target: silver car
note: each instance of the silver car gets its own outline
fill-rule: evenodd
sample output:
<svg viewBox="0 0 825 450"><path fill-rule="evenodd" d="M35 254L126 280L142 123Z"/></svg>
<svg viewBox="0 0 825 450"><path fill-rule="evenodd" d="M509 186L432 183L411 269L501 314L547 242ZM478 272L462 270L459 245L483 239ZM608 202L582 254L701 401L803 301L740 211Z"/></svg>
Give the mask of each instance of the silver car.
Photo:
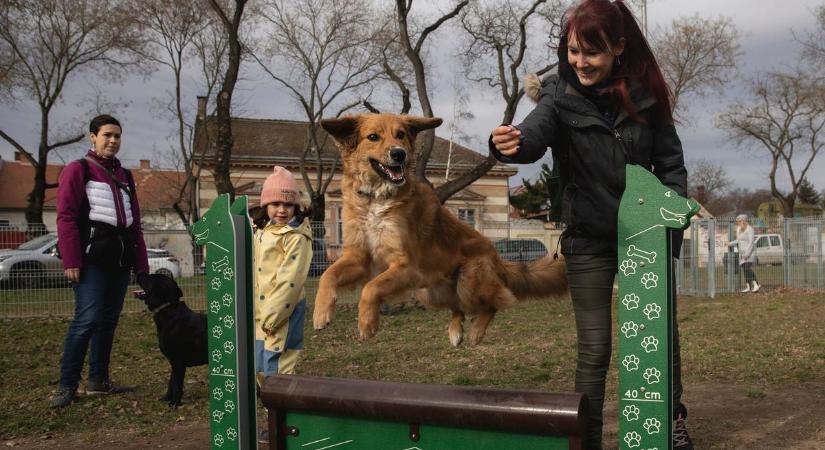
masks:
<svg viewBox="0 0 825 450"><path fill-rule="evenodd" d="M15 288L32 288L47 284L61 283L65 281L61 260L58 256L57 243L57 235L53 232L25 242L15 249L6 249L0 250L0 283Z"/></svg>

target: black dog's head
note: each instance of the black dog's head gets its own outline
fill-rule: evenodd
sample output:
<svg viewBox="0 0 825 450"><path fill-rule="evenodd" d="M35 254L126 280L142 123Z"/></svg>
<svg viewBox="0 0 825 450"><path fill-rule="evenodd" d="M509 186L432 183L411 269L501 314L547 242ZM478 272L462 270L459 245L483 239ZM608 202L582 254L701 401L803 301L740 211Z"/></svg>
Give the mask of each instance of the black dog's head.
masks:
<svg viewBox="0 0 825 450"><path fill-rule="evenodd" d="M136 297L144 301L148 309L155 312L166 304L173 304L179 302L183 294L176 282L171 277L160 274L140 274L137 279L138 283L145 291L136 293Z"/></svg>

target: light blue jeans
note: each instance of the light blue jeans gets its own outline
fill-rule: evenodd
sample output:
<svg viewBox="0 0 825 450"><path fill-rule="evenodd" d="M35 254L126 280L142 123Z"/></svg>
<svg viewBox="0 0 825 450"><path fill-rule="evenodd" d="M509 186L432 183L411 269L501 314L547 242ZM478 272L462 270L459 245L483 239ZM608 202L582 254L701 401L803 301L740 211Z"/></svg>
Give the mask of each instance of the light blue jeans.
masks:
<svg viewBox="0 0 825 450"><path fill-rule="evenodd" d="M110 357L115 331L124 302L124 298L130 277L130 271L126 269L105 270L95 265L82 267L80 282L73 284L75 299L75 315L67 333L61 366L60 387L77 388L87 349L90 348L89 363L89 380L98 381L108 381Z"/></svg>

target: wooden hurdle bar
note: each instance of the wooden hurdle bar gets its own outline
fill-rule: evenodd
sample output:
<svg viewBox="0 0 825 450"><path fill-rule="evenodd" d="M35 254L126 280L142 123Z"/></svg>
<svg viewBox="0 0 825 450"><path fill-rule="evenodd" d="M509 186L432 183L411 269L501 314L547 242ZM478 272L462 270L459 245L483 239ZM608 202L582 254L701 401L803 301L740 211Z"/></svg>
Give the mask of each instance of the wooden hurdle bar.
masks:
<svg viewBox="0 0 825 450"><path fill-rule="evenodd" d="M290 375L275 375L267 378L261 387L260 397L268 412L270 449L282 450L299 448L309 450L331 449L386 450L431 450L435 449L468 450L511 448L528 449L581 449L586 426L587 404L582 394L557 394L523 390L387 382Z"/></svg>

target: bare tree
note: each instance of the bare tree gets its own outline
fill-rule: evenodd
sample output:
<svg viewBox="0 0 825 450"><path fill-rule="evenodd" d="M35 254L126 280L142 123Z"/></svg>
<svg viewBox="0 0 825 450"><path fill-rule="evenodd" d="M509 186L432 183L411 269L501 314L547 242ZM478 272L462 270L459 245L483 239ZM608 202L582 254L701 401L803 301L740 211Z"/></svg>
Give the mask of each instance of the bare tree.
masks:
<svg viewBox="0 0 825 450"><path fill-rule="evenodd" d="M717 122L719 127L727 131L731 138L739 144L755 144L770 155L771 165L769 175L772 195L781 203L785 217L792 217L800 186L813 162L825 143L823 132L825 124L825 86L821 81L813 79L806 69L788 73L772 72L751 82L748 102L740 102L731 106L728 111L719 116ZM790 191L786 193L779 189L777 178L781 173L788 176Z"/></svg>
<svg viewBox="0 0 825 450"><path fill-rule="evenodd" d="M825 67L825 5L821 5L814 9L817 24L816 28L811 32L803 33L801 37L795 34L795 39L803 46L803 57L811 62L816 66L820 68Z"/></svg>
<svg viewBox="0 0 825 450"><path fill-rule="evenodd" d="M228 193L234 200L235 190L230 177L230 167L232 150L234 142L232 134L231 117L232 98L239 75L242 53L244 49L240 35L240 29L247 0L234 0L231 6L220 0L209 0L210 5L222 24L226 37L228 56L220 91L217 96L216 118L217 130L215 148L215 183L218 194Z"/></svg>
<svg viewBox="0 0 825 450"><path fill-rule="evenodd" d="M668 28L657 28L651 39L659 62L673 94L673 108L678 113L681 105L680 101L687 97L696 96L700 97L721 90L736 71L737 61L742 55L739 44L740 34L731 18L721 16L713 20L696 15L689 17L681 17L673 20Z"/></svg>
<svg viewBox="0 0 825 450"><path fill-rule="evenodd" d="M308 127L304 150L300 160L300 171L312 202L312 221L323 221L325 213L325 193L335 173L338 157L336 152L332 166L325 170L323 161L326 133L321 133L320 120L327 115L338 115L360 104L369 86L380 74L379 48L373 44L383 25L361 0L268 0L260 15L268 25L265 56L253 55L267 74L278 84L285 88L300 105L308 122ZM316 169L314 179L310 179L307 167L307 161L313 162Z"/></svg>
<svg viewBox="0 0 825 450"><path fill-rule="evenodd" d="M524 65L531 66L539 77L553 68L558 64L538 57L538 50L544 50L547 46L548 37L557 35L552 30L559 29L562 10L564 5L561 1L533 0L529 1L507 0L503 1L478 1L463 9L460 15L461 25L468 36L462 59L468 79L498 91L504 103L504 110L501 123L511 123L524 92L519 77ZM491 153L485 160L456 178L438 187L436 191L442 202L488 172L498 162ZM531 36L541 38L530 40Z"/></svg>
<svg viewBox="0 0 825 450"><path fill-rule="evenodd" d="M454 7L423 28L417 35L411 30L409 17L412 7L413 0L396 0L396 18L398 26L399 41L412 67L415 77L417 95L424 116L429 117L434 116L430 100L426 76L426 66L423 59L424 45L428 37L445 23L454 18L469 4L469 0L457 1ZM428 183L425 176L426 167L433 147L435 135L433 131L425 131L420 134L418 138L419 151L416 157L416 178ZM443 201L447 198L439 194L439 198Z"/></svg>
<svg viewBox="0 0 825 450"><path fill-rule="evenodd" d="M197 180L192 144L192 126L186 122L182 96L182 72L189 55L195 53L195 39L209 27L212 17L201 0L145 0L139 3L140 13L139 20L147 32L147 36L153 47L146 57L150 60L169 69L174 76L174 94L167 107L169 112L176 122L177 148L175 161L183 173L182 183L177 183L178 194L173 206L183 224L192 224L195 220L197 201L194 186Z"/></svg>
<svg viewBox="0 0 825 450"><path fill-rule="evenodd" d="M721 164L705 159L698 159L689 162L689 172L688 185L690 189L689 195L699 201L703 204L712 202L726 194L727 190L732 186L732 182L726 170Z"/></svg>
<svg viewBox="0 0 825 450"><path fill-rule="evenodd" d="M37 102L40 113L40 129L39 144L36 151L27 150L5 130L0 130L0 136L15 148L35 168L34 187L29 194L25 215L28 226L42 228L45 191L57 186L56 180L50 183L45 179L49 153L84 139L85 133L56 137L52 135L51 112L56 103L60 100L65 88L79 72L94 70L94 75L116 78L125 68L137 64L137 59L130 51L142 46L142 37L124 1L94 2L90 0L43 0L39 1L7 1L0 3L0 55L11 56L11 64L4 66L2 82L6 91L15 99L30 98Z"/></svg>

